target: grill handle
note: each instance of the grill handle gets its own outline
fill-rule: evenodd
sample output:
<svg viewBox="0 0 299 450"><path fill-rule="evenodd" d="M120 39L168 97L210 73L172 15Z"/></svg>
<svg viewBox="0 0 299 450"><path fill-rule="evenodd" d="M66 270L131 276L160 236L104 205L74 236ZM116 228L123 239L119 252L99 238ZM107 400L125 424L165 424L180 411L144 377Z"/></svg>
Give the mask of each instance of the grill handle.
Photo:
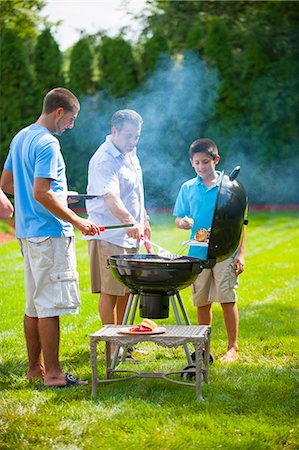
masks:
<svg viewBox="0 0 299 450"><path fill-rule="evenodd" d="M232 181L236 179L239 174L240 170L240 166L236 166L232 171L229 176L229 180Z"/></svg>

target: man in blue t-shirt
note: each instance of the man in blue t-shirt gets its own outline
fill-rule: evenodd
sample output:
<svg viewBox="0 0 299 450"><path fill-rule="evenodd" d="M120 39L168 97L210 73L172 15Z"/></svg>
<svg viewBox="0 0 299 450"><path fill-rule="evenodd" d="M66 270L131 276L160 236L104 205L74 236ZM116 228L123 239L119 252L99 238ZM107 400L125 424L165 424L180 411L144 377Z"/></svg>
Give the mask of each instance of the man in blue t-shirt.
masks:
<svg viewBox="0 0 299 450"><path fill-rule="evenodd" d="M208 242L218 191L220 173L215 168L220 159L216 144L209 139L198 139L190 145L190 161L198 177L187 181L181 187L175 205L173 215L176 216L175 223L178 228L192 230L190 239L197 239L198 245L190 246L188 255L203 259L207 259ZM236 289L238 285L238 275L244 271L245 231L242 241L236 254L224 261L217 263L213 269L204 269L191 287L193 304L197 307L198 324L203 325L212 325L212 302L221 302L228 338L228 349L221 359L224 362L232 362L238 360L238 311L236 303Z"/></svg>
<svg viewBox="0 0 299 450"><path fill-rule="evenodd" d="M27 379L43 378L46 386L65 386L84 383L72 375L62 372L59 362L59 316L65 314L76 314L80 302L75 255L73 225L85 235L95 235L99 228L93 223L76 215L67 205L67 184L64 161L60 149L59 141L53 134L60 135L67 129L73 128L80 106L77 98L65 88L54 88L45 96L41 115L35 123L19 131L12 140L1 178L1 186L4 191L14 196L16 223L16 233L24 259L26 302L24 325L29 364L27 375Z"/></svg>

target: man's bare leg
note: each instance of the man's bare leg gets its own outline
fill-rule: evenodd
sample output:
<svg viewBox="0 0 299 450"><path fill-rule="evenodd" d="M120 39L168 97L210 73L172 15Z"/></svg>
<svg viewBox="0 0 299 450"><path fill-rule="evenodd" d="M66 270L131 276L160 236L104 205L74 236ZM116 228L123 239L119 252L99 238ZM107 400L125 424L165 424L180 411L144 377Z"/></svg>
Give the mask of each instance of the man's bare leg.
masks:
<svg viewBox="0 0 299 450"><path fill-rule="evenodd" d="M103 326L105 324L114 324L114 309L116 304L117 298L117 296L104 293L101 293L99 300L99 312Z"/></svg>
<svg viewBox="0 0 299 450"><path fill-rule="evenodd" d="M45 373L44 382L45 386L66 386L66 374L61 371L59 360L60 327L59 322L59 315L54 317L42 318L38 319L38 326L41 344L43 352L45 368ZM87 384L87 382L79 381L79 384Z"/></svg>
<svg viewBox="0 0 299 450"><path fill-rule="evenodd" d="M237 305L234 301L230 303L222 303L221 305L223 310L224 316L224 320L226 328L228 339L228 349L221 359L222 362L233 362L237 360L239 356L238 353L238 345L237 341L238 339L238 335L239 317Z"/></svg>
<svg viewBox="0 0 299 450"><path fill-rule="evenodd" d="M27 348L29 367L28 365L27 378L31 381L37 378L43 378L45 374L45 370L41 354L41 345L39 333L38 328L38 318L26 316L25 314L24 319L24 329Z"/></svg>
<svg viewBox="0 0 299 450"><path fill-rule="evenodd" d="M212 304L209 304L201 307L197 307L197 312L198 324L201 325L211 325L212 323Z"/></svg>
<svg viewBox="0 0 299 450"><path fill-rule="evenodd" d="M101 293L99 299L99 305L98 303L100 318L101 316L102 325L109 324L115 324L115 322L116 308L115 308L117 300L117 296L104 293ZM115 346L113 343L111 346L111 354L113 355L115 351Z"/></svg>
<svg viewBox="0 0 299 450"><path fill-rule="evenodd" d="M47 386L55 386L64 385L66 381L65 378L65 374L61 370L59 362L59 347L60 337L59 316L54 317L40 318L38 321L38 326L42 349L43 349L44 362L45 366L45 373L44 384Z"/></svg>
<svg viewBox="0 0 299 450"><path fill-rule="evenodd" d="M129 294L124 295L126 296L117 296L116 307L115 322L113 323L118 324L122 324L128 300Z"/></svg>

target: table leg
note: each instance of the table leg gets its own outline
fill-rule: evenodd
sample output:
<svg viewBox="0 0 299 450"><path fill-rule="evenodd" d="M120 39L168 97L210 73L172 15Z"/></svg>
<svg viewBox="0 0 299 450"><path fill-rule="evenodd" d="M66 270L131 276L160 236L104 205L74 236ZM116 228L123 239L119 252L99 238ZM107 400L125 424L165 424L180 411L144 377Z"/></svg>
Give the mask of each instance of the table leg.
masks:
<svg viewBox="0 0 299 450"><path fill-rule="evenodd" d="M106 369L106 379L112 378L111 377L111 343L110 341L106 341L105 344L105 351Z"/></svg>
<svg viewBox="0 0 299 450"><path fill-rule="evenodd" d="M201 400L203 399L202 394L202 386L201 382L202 378L202 369L201 371L202 365L202 349L201 345L196 344L195 347L195 379L196 393L197 399Z"/></svg>
<svg viewBox="0 0 299 450"><path fill-rule="evenodd" d="M96 341L91 338L90 341L90 352L91 358L92 378L92 396L94 396L96 395L97 383L97 341Z"/></svg>
<svg viewBox="0 0 299 450"><path fill-rule="evenodd" d="M208 334L208 335L205 342L204 362L204 369L203 376L206 383L208 383L208 377L209 365L210 347L210 334Z"/></svg>
<svg viewBox="0 0 299 450"><path fill-rule="evenodd" d="M182 323L178 310L176 303L176 300L174 295L170 295L169 297L171 301L173 309L177 324L180 325L182 325ZM193 364L193 363L189 350L187 343L184 343L183 345L185 352L188 364L190 365ZM184 318L187 320L187 325L190 325L189 319ZM177 298L179 302L179 300L178 293L177 294Z"/></svg>

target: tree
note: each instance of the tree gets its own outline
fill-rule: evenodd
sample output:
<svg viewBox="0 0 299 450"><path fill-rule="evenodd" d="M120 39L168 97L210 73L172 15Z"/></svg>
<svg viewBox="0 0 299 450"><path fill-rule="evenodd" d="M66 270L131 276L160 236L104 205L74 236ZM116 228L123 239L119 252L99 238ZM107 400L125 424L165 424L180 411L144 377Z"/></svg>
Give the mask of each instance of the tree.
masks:
<svg viewBox="0 0 299 450"><path fill-rule="evenodd" d="M39 13L47 3L43 0L28 0L24 1L16 0L11 0L9 1L1 1L0 6L0 33L7 29L14 30L22 39L32 39L36 37L38 32L38 28L40 21Z"/></svg>
<svg viewBox="0 0 299 450"><path fill-rule="evenodd" d="M0 165L2 166L7 154L9 144L14 134L27 123L29 123L35 117L34 100L35 99L32 79L25 47L20 37L11 29L6 29L2 31L0 43L1 47L1 67L0 86L1 90L0 115L0 125L1 129L0 146Z"/></svg>
<svg viewBox="0 0 299 450"><path fill-rule="evenodd" d="M106 89L108 93L115 97L123 97L135 88L138 83L138 68L130 43L125 40L120 36L113 38L107 36L103 36L98 50L99 56L99 65L100 75L99 84L102 89Z"/></svg>
<svg viewBox="0 0 299 450"><path fill-rule="evenodd" d="M37 95L42 98L50 90L55 87L64 85L64 78L62 70L62 55L56 42L52 36L49 29L45 29L38 37L34 54L34 60L35 80L37 91Z"/></svg>
<svg viewBox="0 0 299 450"><path fill-rule="evenodd" d="M93 89L93 82L92 78L93 74L93 57L90 46L88 38L82 38L76 43L72 49L70 58L69 81L69 86L72 91L78 95L82 95L91 94Z"/></svg>
<svg viewBox="0 0 299 450"><path fill-rule="evenodd" d="M142 52L141 61L143 73L143 77L156 68L160 58L164 54L169 52L169 48L167 40L164 35L160 30L157 30L151 37L142 42Z"/></svg>

